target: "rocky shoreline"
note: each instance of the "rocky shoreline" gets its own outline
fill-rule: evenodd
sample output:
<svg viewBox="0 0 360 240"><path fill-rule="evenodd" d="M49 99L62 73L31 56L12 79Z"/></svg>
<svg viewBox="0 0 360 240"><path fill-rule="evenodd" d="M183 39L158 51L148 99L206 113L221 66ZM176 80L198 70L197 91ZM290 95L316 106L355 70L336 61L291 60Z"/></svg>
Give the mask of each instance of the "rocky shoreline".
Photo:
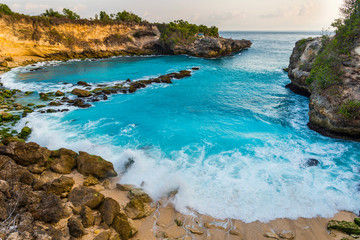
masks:
<svg viewBox="0 0 360 240"><path fill-rule="evenodd" d="M289 69L288 73L291 83L286 86L294 92L310 98L309 108L309 128L326 136L348 140L360 141L360 119L358 103L360 99L359 90L359 79L360 77L358 69L360 58L359 52L357 47L353 48L350 52L349 56L341 56L345 59L341 61L340 71L341 73L338 80L332 79L335 77L327 76L320 81L333 82L325 88L318 85L316 81L310 83L309 78L316 59L323 49L325 40L320 37L316 38L304 39L297 42L290 58ZM322 68L324 72L328 70Z"/></svg>

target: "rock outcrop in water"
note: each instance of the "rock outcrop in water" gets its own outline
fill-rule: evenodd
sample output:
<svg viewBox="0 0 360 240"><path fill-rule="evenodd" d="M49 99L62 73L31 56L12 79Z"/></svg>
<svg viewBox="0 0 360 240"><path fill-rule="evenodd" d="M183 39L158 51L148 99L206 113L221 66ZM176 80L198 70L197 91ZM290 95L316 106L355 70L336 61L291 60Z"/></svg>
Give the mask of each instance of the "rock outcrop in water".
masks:
<svg viewBox="0 0 360 240"><path fill-rule="evenodd" d="M340 73L337 80L332 76L322 75L323 79L318 80L327 83L325 87L321 85L316 81L309 81L310 73L313 68L315 59L322 52L324 47L322 38L317 38L313 39L306 39L298 41L290 58L289 70L288 75L292 82L287 86L296 93L310 97L309 112L309 121L308 126L312 129L324 135L332 137L360 141L360 73L359 69L360 63L360 46L357 44L351 49L349 55L341 56L338 73ZM325 67L318 71L326 71Z"/></svg>

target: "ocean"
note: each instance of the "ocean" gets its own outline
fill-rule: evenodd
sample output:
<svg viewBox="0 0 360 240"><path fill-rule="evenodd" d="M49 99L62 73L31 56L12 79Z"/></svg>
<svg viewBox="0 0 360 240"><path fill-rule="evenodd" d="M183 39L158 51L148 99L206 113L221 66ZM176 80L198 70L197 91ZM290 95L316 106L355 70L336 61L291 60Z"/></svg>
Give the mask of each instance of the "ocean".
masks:
<svg viewBox="0 0 360 240"><path fill-rule="evenodd" d="M204 59L186 56L164 56L120 57L97 60L40 63L33 66L16 68L2 76L4 86L28 91L45 92L57 90L70 91L79 80L91 83L115 83L124 81L129 78L134 81L195 67L201 68L193 72L191 77L175 80L170 84L154 84L133 94L111 95L107 101L93 103L93 107L86 109L69 108L69 112L45 114L35 112L22 119L16 127L19 131L25 124L34 130L29 139L51 149L57 149L63 147L99 155L113 163L121 177L120 183L132 184L142 187L156 200L175 190L179 191L172 201L177 210L187 214L193 211L219 218L234 218L246 222L261 221L265 222L276 218L329 217L341 210L359 212L360 206L359 182L360 143L325 137L307 128L309 100L305 97L297 95L284 87L291 81L282 69L288 66L290 56L296 41L303 38L319 36L320 32L221 32L221 36L236 39L247 39L253 42L252 47L237 54L216 59ZM19 101L41 103L36 94ZM308 159L316 159L320 162L318 166L308 167L306 163ZM124 167L130 158L134 163L128 170ZM40 71L29 71L40 66Z"/></svg>

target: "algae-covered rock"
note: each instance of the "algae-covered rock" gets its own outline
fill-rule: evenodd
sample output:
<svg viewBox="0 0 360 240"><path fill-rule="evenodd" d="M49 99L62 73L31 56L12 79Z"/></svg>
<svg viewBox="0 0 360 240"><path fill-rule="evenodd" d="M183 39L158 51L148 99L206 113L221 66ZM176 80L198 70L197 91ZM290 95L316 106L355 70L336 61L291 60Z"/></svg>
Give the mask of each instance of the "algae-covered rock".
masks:
<svg viewBox="0 0 360 240"><path fill-rule="evenodd" d="M128 219L126 215L121 213L115 217L113 222L112 226L120 236L120 237L122 240L126 240L132 237L137 231L137 230L133 223L131 219Z"/></svg>
<svg viewBox="0 0 360 240"><path fill-rule="evenodd" d="M2 120L7 121L13 120L14 117L13 114L6 112L0 112L0 117L1 115Z"/></svg>
<svg viewBox="0 0 360 240"><path fill-rule="evenodd" d="M134 198L126 205L125 210L127 216L133 219L139 219L150 215L151 213L151 208L139 199L135 198Z"/></svg>
<svg viewBox="0 0 360 240"><path fill-rule="evenodd" d="M27 139L29 135L30 135L32 131L31 128L30 128L26 126L24 127L23 127L19 135L18 134L19 138L23 139Z"/></svg>
<svg viewBox="0 0 360 240"><path fill-rule="evenodd" d="M55 92L55 95L58 96L64 96L65 94L66 93L59 91L61 90L59 90Z"/></svg>
<svg viewBox="0 0 360 240"><path fill-rule="evenodd" d="M77 88L73 89L71 93L79 97L88 97L92 95L89 91L82 89Z"/></svg>
<svg viewBox="0 0 360 240"><path fill-rule="evenodd" d="M131 199L136 198L140 200L145 203L151 203L152 201L151 197L140 188L134 188L129 191L128 196Z"/></svg>
<svg viewBox="0 0 360 240"><path fill-rule="evenodd" d="M91 155L85 152L80 151L78 156L77 159L77 168L80 173L84 175L92 175L100 178L109 177L114 177L118 175L115 171L112 163L105 160L99 156Z"/></svg>
<svg viewBox="0 0 360 240"><path fill-rule="evenodd" d="M86 177L83 183L84 186L90 186L95 185L99 183L99 180L93 176L92 175L88 175L90 176Z"/></svg>
<svg viewBox="0 0 360 240"><path fill-rule="evenodd" d="M329 220L327 227L328 229L332 229L336 230L349 234L360 234L360 227L356 224L352 222L340 221L335 220L331 220L330 222Z"/></svg>
<svg viewBox="0 0 360 240"><path fill-rule="evenodd" d="M44 101L48 101L49 99L49 98L48 94L44 93L39 93L40 99Z"/></svg>
<svg viewBox="0 0 360 240"><path fill-rule="evenodd" d="M74 179L70 177L64 176L61 177L52 181L47 191L50 193L53 193L62 197L66 197L71 190L75 183Z"/></svg>

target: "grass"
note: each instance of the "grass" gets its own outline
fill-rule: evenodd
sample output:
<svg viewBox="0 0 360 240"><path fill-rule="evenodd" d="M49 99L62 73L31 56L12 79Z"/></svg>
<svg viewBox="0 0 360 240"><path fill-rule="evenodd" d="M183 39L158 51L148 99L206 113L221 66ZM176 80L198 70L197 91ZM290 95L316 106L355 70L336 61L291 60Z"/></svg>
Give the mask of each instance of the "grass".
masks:
<svg viewBox="0 0 360 240"><path fill-rule="evenodd" d="M343 103L340 107L339 114L343 117L347 119L354 119L360 116L360 102L358 101L350 100L345 103Z"/></svg>

